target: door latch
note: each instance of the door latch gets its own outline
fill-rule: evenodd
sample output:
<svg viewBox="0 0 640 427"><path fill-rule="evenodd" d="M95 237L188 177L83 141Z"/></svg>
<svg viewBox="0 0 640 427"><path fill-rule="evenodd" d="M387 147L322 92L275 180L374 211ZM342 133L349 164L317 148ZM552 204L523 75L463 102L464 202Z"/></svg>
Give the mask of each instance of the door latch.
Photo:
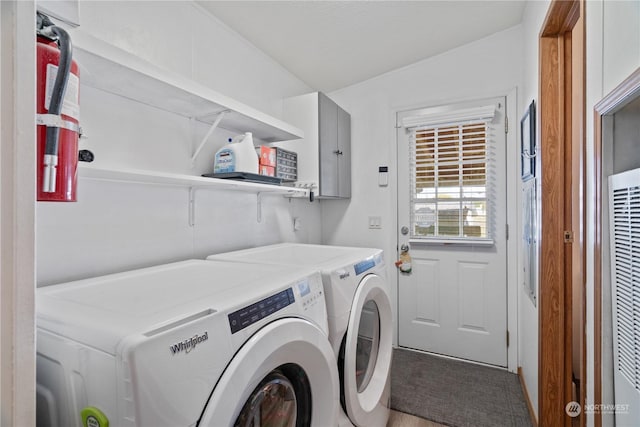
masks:
<svg viewBox="0 0 640 427"><path fill-rule="evenodd" d="M571 231L564 231L564 243L572 243L573 241L573 232Z"/></svg>

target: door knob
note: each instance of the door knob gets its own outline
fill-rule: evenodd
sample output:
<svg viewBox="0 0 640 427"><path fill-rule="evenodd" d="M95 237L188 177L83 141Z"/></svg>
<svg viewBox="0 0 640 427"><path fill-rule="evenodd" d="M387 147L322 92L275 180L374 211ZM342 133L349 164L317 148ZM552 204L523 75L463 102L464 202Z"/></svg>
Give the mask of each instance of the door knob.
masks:
<svg viewBox="0 0 640 427"><path fill-rule="evenodd" d="M401 250L401 252L408 252L410 248L408 243L407 245L406 243L404 244L402 244L400 248Z"/></svg>

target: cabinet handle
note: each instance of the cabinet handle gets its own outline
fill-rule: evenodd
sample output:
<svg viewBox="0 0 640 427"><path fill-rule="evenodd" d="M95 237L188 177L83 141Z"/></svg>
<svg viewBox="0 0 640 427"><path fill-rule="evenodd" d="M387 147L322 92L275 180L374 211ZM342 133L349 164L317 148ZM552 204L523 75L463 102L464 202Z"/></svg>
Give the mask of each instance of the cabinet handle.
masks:
<svg viewBox="0 0 640 427"><path fill-rule="evenodd" d="M337 155L343 155L343 152L340 150L334 150L333 153Z"/></svg>

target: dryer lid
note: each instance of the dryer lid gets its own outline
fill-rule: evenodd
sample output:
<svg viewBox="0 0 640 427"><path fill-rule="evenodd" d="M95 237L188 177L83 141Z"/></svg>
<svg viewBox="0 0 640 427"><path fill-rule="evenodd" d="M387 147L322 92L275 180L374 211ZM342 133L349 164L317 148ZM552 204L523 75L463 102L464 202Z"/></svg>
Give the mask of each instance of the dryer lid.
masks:
<svg viewBox="0 0 640 427"><path fill-rule="evenodd" d="M245 261L284 265L295 265L314 266L325 271L354 264L368 258L375 257L382 259L382 249L366 248L319 245L291 243L278 244L241 250L227 253L212 255L206 259L215 260Z"/></svg>
<svg viewBox="0 0 640 427"><path fill-rule="evenodd" d="M317 274L312 267L291 267L283 268L275 265L259 264L239 267L237 263L217 261L190 260L44 287L37 289L37 326L113 354L117 351L118 344L131 335L143 335L181 320L203 313L226 312L245 305L247 301L259 300L281 290L286 285Z"/></svg>

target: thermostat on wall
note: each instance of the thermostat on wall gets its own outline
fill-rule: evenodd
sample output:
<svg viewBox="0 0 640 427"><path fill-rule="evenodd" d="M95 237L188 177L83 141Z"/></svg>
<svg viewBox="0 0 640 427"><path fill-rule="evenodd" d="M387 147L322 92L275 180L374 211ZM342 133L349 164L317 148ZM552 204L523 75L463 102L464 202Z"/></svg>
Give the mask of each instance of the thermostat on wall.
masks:
<svg viewBox="0 0 640 427"><path fill-rule="evenodd" d="M379 166L379 186L387 186L388 184L388 166Z"/></svg>

